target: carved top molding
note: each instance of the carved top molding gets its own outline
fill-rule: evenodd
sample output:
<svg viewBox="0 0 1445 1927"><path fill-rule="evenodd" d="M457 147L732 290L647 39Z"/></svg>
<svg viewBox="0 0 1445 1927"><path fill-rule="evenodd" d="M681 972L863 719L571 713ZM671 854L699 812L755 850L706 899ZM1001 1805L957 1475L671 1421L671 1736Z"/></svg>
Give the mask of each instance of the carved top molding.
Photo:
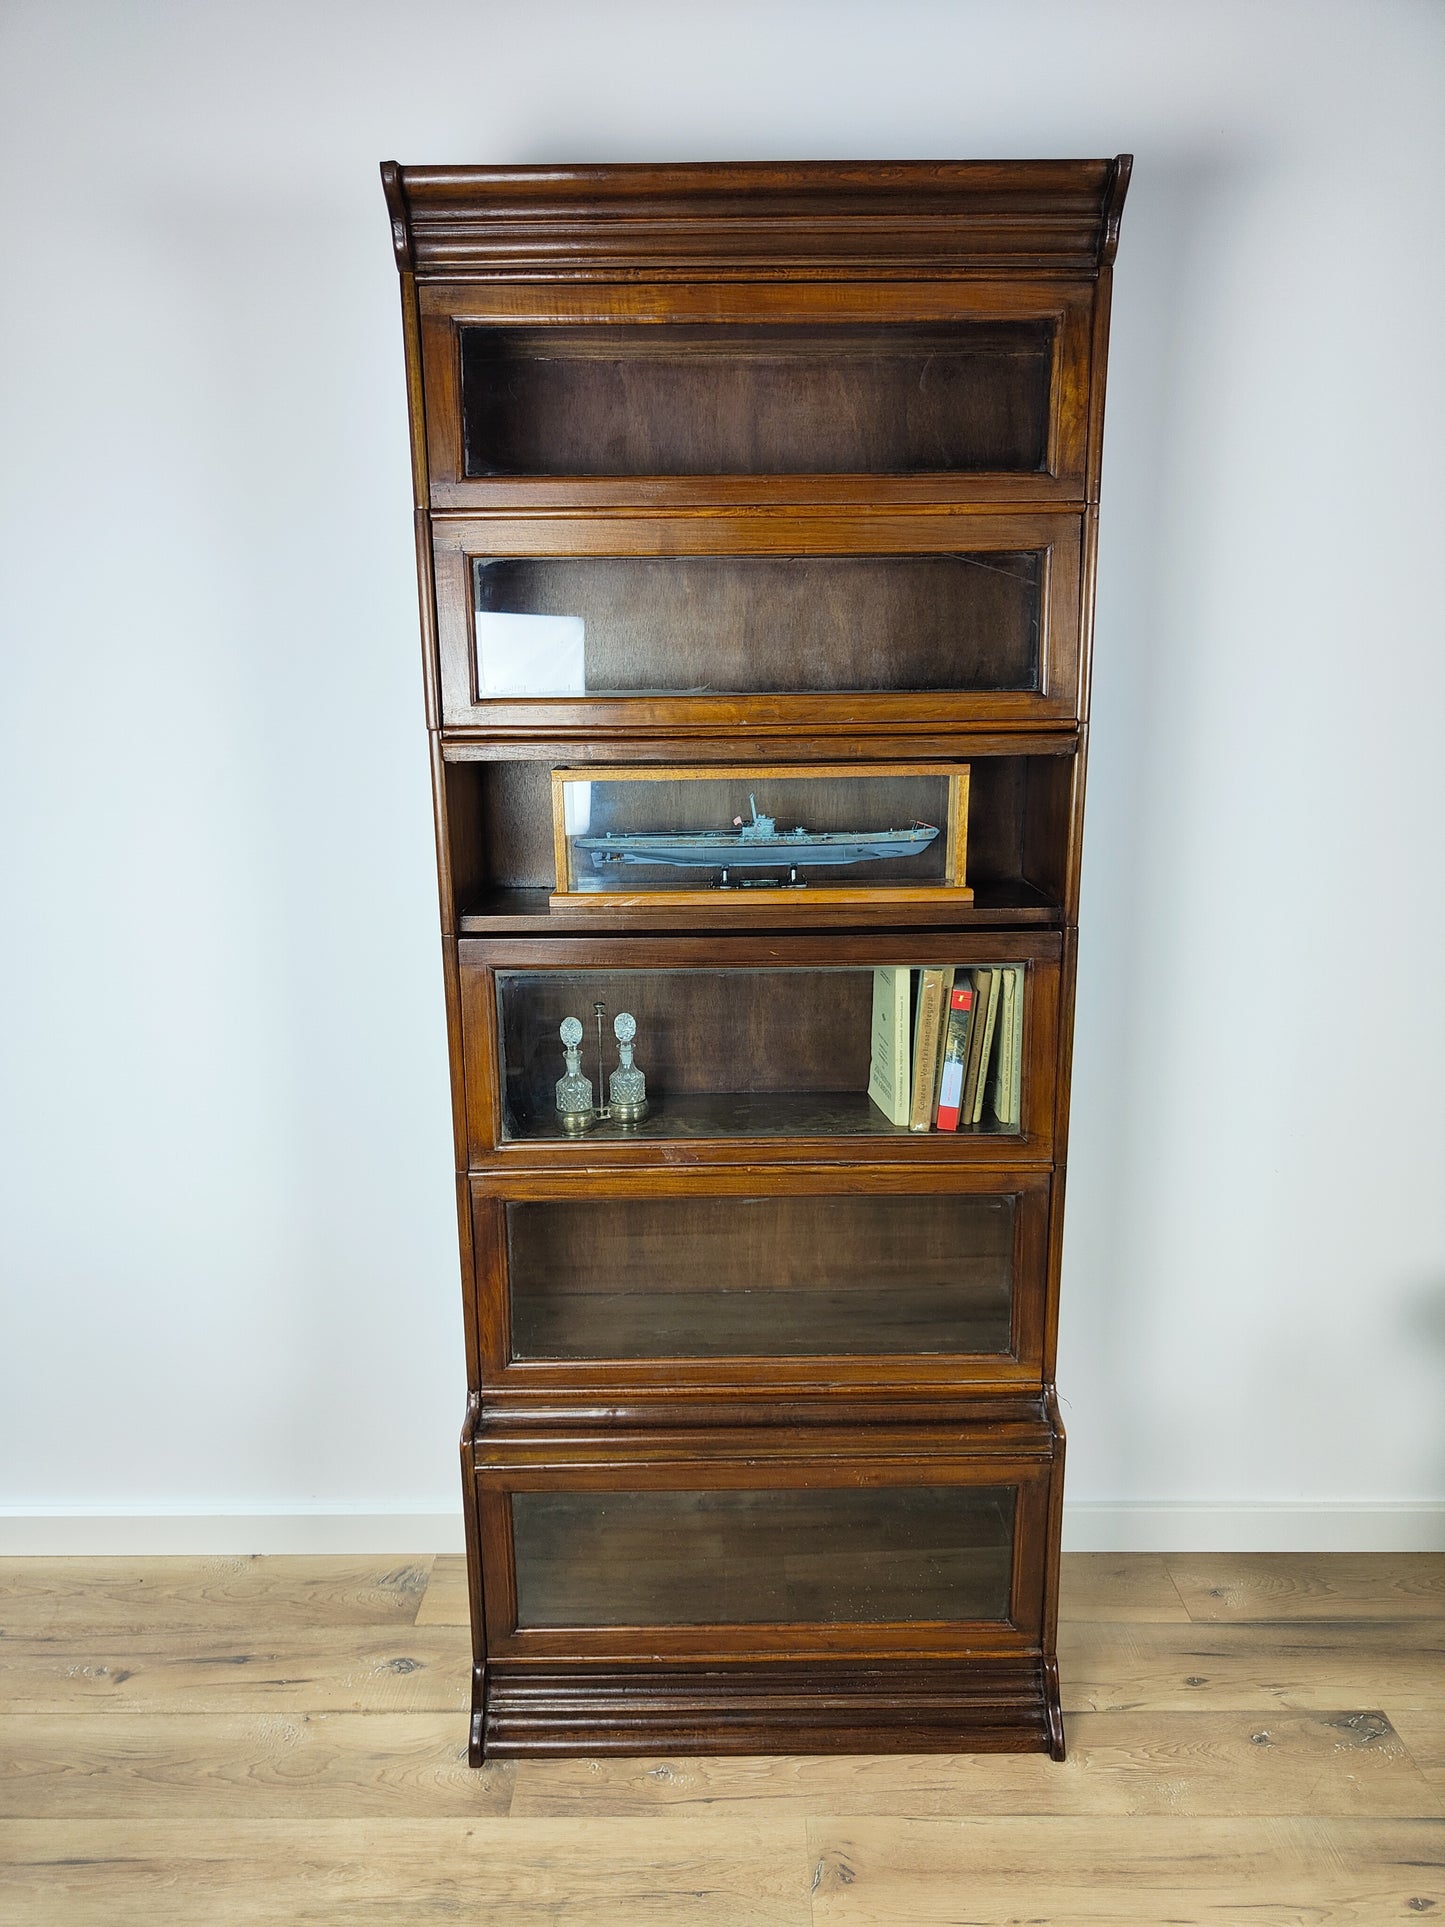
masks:
<svg viewBox="0 0 1445 1927"><path fill-rule="evenodd" d="M1132 158L1086 161L645 164L574 167L381 167L399 268L427 280L545 281L806 278L1090 277L1113 259Z"/></svg>

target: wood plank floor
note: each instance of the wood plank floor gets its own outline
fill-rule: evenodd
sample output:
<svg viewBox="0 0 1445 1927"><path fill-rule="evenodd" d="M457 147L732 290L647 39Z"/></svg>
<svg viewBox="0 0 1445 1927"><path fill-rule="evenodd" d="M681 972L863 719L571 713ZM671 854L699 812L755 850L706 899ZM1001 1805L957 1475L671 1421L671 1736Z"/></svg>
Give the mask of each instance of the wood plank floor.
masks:
<svg viewBox="0 0 1445 1927"><path fill-rule="evenodd" d="M461 1561L306 1558L0 1561L0 1921L61 1927L126 1924L487 1922L489 1927L752 1927L1318 1927L1445 1919L1445 1555L1076 1555L1065 1560L1061 1655L1070 1755L1061 1767L1040 1756L534 1761L470 1771L465 1764L466 1603Z"/></svg>

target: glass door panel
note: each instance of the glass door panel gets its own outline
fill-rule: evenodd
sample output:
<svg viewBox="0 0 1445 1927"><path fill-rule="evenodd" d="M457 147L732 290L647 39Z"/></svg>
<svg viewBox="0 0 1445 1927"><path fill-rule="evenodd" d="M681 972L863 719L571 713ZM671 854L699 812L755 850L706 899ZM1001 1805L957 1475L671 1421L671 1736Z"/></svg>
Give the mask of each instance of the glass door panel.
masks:
<svg viewBox="0 0 1445 1927"><path fill-rule="evenodd" d="M1013 1329L1016 1203L1013 1195L888 1195L626 1198L508 1203L505 1209L513 1358L526 1360L1009 1354Z"/></svg>
<svg viewBox="0 0 1445 1927"><path fill-rule="evenodd" d="M1023 1063L1028 966L1004 962L963 967L881 968L498 971L496 977L504 1090L503 1141L586 1136L646 1141L685 1138L790 1138L947 1132L955 1138L1018 1135L1023 1129ZM617 1025L628 1020L630 1057L645 1079L646 1111L623 1115L609 1105L613 1070L623 1064ZM955 1103L946 1121L938 1097L955 1085Z"/></svg>
<svg viewBox="0 0 1445 1927"><path fill-rule="evenodd" d="M687 696L766 693L1039 692L1047 549L960 550L951 553L835 555L538 556L472 559L472 601L476 688L479 698L668 694Z"/></svg>
<svg viewBox="0 0 1445 1927"><path fill-rule="evenodd" d="M1038 472L1047 465L1055 324L1044 319L997 322L607 324L536 327L474 324L460 329L464 472L467 477L771 475L830 473Z"/></svg>
<svg viewBox="0 0 1445 1927"><path fill-rule="evenodd" d="M724 1490L518 1491L511 1495L518 1628L1008 1620L1011 1594L1015 1499L1014 1488L949 1485Z"/></svg>

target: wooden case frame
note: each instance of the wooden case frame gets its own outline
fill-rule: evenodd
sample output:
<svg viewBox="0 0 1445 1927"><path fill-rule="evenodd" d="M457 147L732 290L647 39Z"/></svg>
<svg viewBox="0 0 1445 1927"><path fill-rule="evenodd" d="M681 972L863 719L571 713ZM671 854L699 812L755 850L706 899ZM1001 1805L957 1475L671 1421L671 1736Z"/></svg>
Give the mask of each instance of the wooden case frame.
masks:
<svg viewBox="0 0 1445 1927"><path fill-rule="evenodd" d="M641 497L681 506L753 503L765 482L770 499L801 504L816 501L823 488L836 500L867 504L924 502L1008 505L1016 501L1069 503L1081 499L1088 455L1088 408L1093 280L909 280L867 284L832 278L811 284L761 279L572 287L430 279L419 288L419 346L429 424L427 488L434 508L454 512L553 507L596 509L632 508ZM628 477L468 476L463 468L460 334L472 326L565 327L622 321L644 325L758 322L785 324L909 322L975 325L1014 321L1043 322L1053 334L1046 452L1043 471L981 470L887 476L735 475Z"/></svg>
<svg viewBox="0 0 1445 1927"><path fill-rule="evenodd" d="M468 1375L461 1453L473 1650L470 1755L635 1752L1064 1750L1056 1630L1064 1455L1055 1377L1095 564L1111 278L1131 160L382 168L401 287L426 711L433 779ZM1016 1136L895 1135L558 1141L504 1135L497 972L715 968L720 959L746 966L1025 962L1024 1129ZM747 1359L512 1361L497 1224L508 1199L733 1194L832 1187L909 1192L994 1187L1028 1193L1029 1277L1016 1277L1014 1345L1008 1360ZM462 331L612 327L802 328L837 321L859 330L1024 326L1016 339L1050 342L1045 411L1009 446L1043 446L1037 469L782 473L640 474L464 473ZM684 675L673 691L479 699L472 559L920 556L1042 550L1028 656L997 654L968 688L698 692ZM509 1490L917 1480L1019 1481L1010 1624L519 1630L505 1517ZM520 790L497 766L732 765L781 759L826 764L972 762L969 901L800 904L753 892L753 916L662 899L603 913L537 886L532 850L488 842L488 817ZM1034 686L1001 685L1023 661Z"/></svg>
<svg viewBox="0 0 1445 1927"><path fill-rule="evenodd" d="M582 908L605 900L610 910L648 910L659 896L673 905L703 908L721 917L735 912L743 920L754 914L750 899L794 895L793 886L752 884L727 896L716 888L702 889L681 883L658 885L646 890L579 891L572 839L566 830L564 789L567 783L725 781L766 783L771 780L817 780L901 777L938 777L947 782L945 824L944 882L918 885L904 878L877 883L808 883L810 899L830 907L912 903L943 907L971 903L974 895L966 880L970 770L966 763L854 763L846 764L613 765L559 768L552 771L552 814L557 890L551 894L550 908Z"/></svg>
<svg viewBox="0 0 1445 1927"><path fill-rule="evenodd" d="M497 972L519 973L752 969L794 969L802 986L809 969L834 967L1026 965L1022 1041L1021 1114L1018 1132L912 1132L878 1117L866 1132L812 1136L707 1136L670 1140L668 1151L692 1164L716 1167L823 1162L860 1169L882 1161L906 1167L931 1163L1046 1164L1052 1157L1060 985L1060 943L1055 933L997 933L981 934L759 939L755 937L642 939L638 937L520 941L465 939L460 946L468 1154L470 1170L642 1171L659 1166L658 1140L606 1127L579 1137L507 1133Z"/></svg>
<svg viewBox="0 0 1445 1927"><path fill-rule="evenodd" d="M787 514L742 508L688 515L670 506L590 517L556 510L545 516L496 511L434 518L432 530L438 693L442 720L448 729L516 739L562 737L629 742L704 730L720 738L741 732L784 738L817 731L913 733L947 727L1076 722L1084 688L1085 639L1081 616L1085 531L1081 513L980 510L954 503L940 509L795 508ZM798 693L636 694L600 692L569 696L482 695L478 679L472 563L531 557L640 559L687 556L813 556L980 554L1041 550L1037 688L1032 689Z"/></svg>
<svg viewBox="0 0 1445 1927"><path fill-rule="evenodd" d="M495 1397L496 1409L522 1422L540 1412L626 1410L644 1423L648 1412L691 1410L737 1401L779 1409L825 1408L838 1392L875 1409L956 1405L960 1399L1033 1392L1041 1381L1047 1308L1050 1177L1046 1171L961 1165L841 1170L835 1165L787 1165L758 1170L724 1169L592 1173L580 1183L563 1172L533 1171L471 1177L469 1194L482 1386ZM1010 1336L1002 1351L795 1353L776 1358L751 1354L723 1356L520 1358L512 1341L513 1310L506 1212L511 1203L578 1200L739 1198L761 1193L771 1197L897 1196L1006 1196L1014 1200Z"/></svg>
<svg viewBox="0 0 1445 1927"><path fill-rule="evenodd" d="M478 1542L488 1581L480 1640L485 1687L473 1710L473 1748L495 1756L556 1749L624 1754L694 1748L703 1731L710 1751L806 1750L841 1743L835 1693L850 1708L844 1743L859 1750L890 1751L961 1745L984 1750L1063 1749L1055 1670L1050 1659L1053 1538L1062 1464L1062 1438L1047 1415L982 1426L810 1428L804 1437L743 1425L725 1433L672 1428L611 1440L578 1431L479 1435L466 1459ZM1012 1488L1015 1495L1007 1617L998 1619L749 1624L519 1626L510 1500L521 1491L746 1490L947 1485ZM625 1680L627 1719L618 1719L617 1690Z"/></svg>

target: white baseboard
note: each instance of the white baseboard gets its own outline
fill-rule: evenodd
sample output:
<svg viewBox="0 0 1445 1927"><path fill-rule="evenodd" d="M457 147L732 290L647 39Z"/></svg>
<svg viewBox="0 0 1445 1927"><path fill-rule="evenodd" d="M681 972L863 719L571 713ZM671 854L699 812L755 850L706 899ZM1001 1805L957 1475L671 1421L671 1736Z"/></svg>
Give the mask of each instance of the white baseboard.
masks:
<svg viewBox="0 0 1445 1927"><path fill-rule="evenodd" d="M463 1551L464 1541L460 1502L450 1511L417 1508L375 1511L332 1505L302 1510L194 1513L168 1510L0 1508L0 1556L112 1556L304 1554L413 1557Z"/></svg>
<svg viewBox="0 0 1445 1927"><path fill-rule="evenodd" d="M1328 1502L1281 1503L1259 1502L1065 1501L1063 1544L1065 1551L1138 1552L1392 1552L1445 1550L1445 1504L1384 1501L1368 1503Z"/></svg>
<svg viewBox="0 0 1445 1927"><path fill-rule="evenodd" d="M197 1513L159 1509L0 1507L0 1556L237 1556L273 1553L416 1557L463 1550L461 1508L369 1510L334 1504L305 1509ZM1445 1550L1445 1505L1397 1502L1289 1504L1086 1500L1066 1504L1063 1540L1065 1551L1159 1552L1369 1552Z"/></svg>

